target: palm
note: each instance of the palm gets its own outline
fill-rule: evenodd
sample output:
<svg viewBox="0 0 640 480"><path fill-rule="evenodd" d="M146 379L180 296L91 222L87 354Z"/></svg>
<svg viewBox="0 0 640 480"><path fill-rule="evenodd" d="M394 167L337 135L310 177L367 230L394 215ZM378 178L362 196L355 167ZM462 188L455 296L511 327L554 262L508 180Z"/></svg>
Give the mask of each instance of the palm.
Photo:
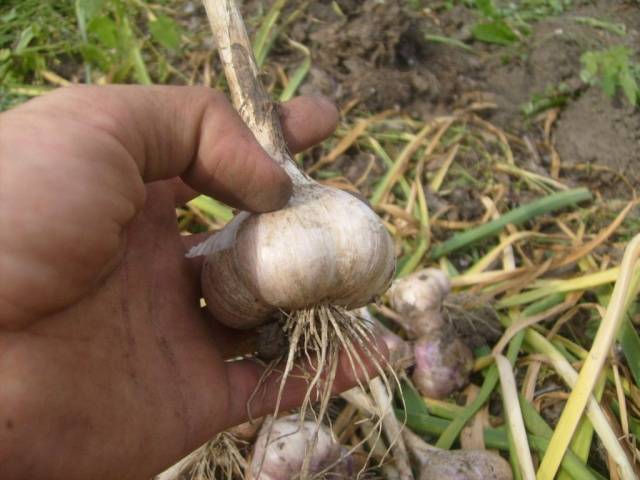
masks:
<svg viewBox="0 0 640 480"><path fill-rule="evenodd" d="M34 424L42 434L31 455L52 455L72 459L78 475L70 475L70 464L56 472L33 472L33 478L89 478L82 471L93 471L92 478L130 478L137 478L135 459L141 457L173 458L192 449L214 432L238 422L242 410L229 408L230 387L217 337L199 310L198 271L184 258L184 249L177 231L171 195L165 186L154 185L145 207L127 231L126 250L120 264L105 280L102 287L65 311L43 319L23 332L4 334L2 344L11 346L0 366L1 378L11 378L22 395L13 397L5 427L10 429ZM100 476L95 467L105 458L121 460L105 462Z"/></svg>

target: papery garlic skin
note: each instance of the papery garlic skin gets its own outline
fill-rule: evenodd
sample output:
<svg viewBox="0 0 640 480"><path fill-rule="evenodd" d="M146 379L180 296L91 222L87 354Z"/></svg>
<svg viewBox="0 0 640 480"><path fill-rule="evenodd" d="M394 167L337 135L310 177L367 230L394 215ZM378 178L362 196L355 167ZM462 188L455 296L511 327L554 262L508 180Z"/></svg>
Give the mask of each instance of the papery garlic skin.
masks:
<svg viewBox="0 0 640 480"><path fill-rule="evenodd" d="M343 306L350 309L365 305L387 289L395 269L394 244L380 219L371 208L353 195L343 191L310 182L294 194L288 206L276 212L258 214L240 213L219 233L191 251L190 256L207 255L202 273L202 288L207 307L218 320L233 328L250 329L264 323L277 310L289 312L323 304Z"/></svg>
<svg viewBox="0 0 640 480"><path fill-rule="evenodd" d="M426 480L444 479L449 480L512 480L513 476L509 463L499 455L493 452L480 450L458 451L443 451L432 451L423 461L419 479Z"/></svg>
<svg viewBox="0 0 640 480"><path fill-rule="evenodd" d="M266 420L260 432L253 451L247 480L287 480L298 478L301 472L306 454L309 458L309 474L312 475L327 471L327 478L336 478L350 468L351 461L345 454L343 447L334 439L330 430L324 426L311 421L301 422L298 415L291 415L274 420L270 417ZM313 444L317 430L317 438Z"/></svg>

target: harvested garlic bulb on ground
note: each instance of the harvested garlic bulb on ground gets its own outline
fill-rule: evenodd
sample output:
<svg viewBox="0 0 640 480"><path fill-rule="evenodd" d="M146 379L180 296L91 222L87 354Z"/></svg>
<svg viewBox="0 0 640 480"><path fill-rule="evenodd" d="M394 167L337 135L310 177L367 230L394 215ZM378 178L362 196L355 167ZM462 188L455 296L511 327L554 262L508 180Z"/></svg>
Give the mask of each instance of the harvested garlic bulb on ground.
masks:
<svg viewBox="0 0 640 480"><path fill-rule="evenodd" d="M286 171L293 183L293 193L288 205L280 211L261 214L240 213L218 234L189 252L190 256L207 255L202 274L202 288L207 307L218 320L234 328L249 329L264 323L277 311L289 312L324 305L342 306L351 309L362 306L387 289L395 268L394 245L382 222L369 206L349 193L318 184L300 171L290 155L283 138L277 111L258 80L258 72L240 13L232 0L206 0L205 4L234 103L243 119L267 153Z"/></svg>
<svg viewBox="0 0 640 480"><path fill-rule="evenodd" d="M469 381L469 376L473 367L473 355L469 348L459 339L447 333L436 332L422 337L414 343L415 368L413 372L412 379L421 394L435 399L443 398L467 385Z"/></svg>
<svg viewBox="0 0 640 480"><path fill-rule="evenodd" d="M497 454L489 451L477 450L457 451L444 451L432 452L421 467L419 480L434 480L438 479L455 480L512 480L511 468L508 462Z"/></svg>
<svg viewBox="0 0 640 480"><path fill-rule="evenodd" d="M427 269L415 273L405 278L395 281L389 292L392 307L400 314L398 319L410 338L417 338L413 347L415 366L412 379L419 391L424 395L434 398L443 398L466 385L473 366L473 353L455 334L452 328L442 317L442 304L451 287L449 279L442 271L435 269Z"/></svg>
<svg viewBox="0 0 640 480"><path fill-rule="evenodd" d="M308 454L308 475L312 477L317 474L325 473L327 478L352 478L353 468L351 457L346 454L346 450L334 439L330 430L324 426L312 421L301 422L298 415L291 415L274 420L271 416L266 420L258 436L253 452L249 471L248 480L287 480L298 478L303 468L303 462Z"/></svg>
<svg viewBox="0 0 640 480"><path fill-rule="evenodd" d="M449 279L445 273L436 269L426 269L395 281L389 291L389 297L392 308L399 313L404 320L402 326L410 337L416 338L435 330L441 329L445 324L441 314L442 302L451 289L451 285Z"/></svg>
<svg viewBox="0 0 640 480"><path fill-rule="evenodd" d="M512 480L513 476L509 463L497 453L485 450L443 450L427 444L424 440L409 429L405 429L402 434L406 444L413 457L420 463L420 480Z"/></svg>
<svg viewBox="0 0 640 480"><path fill-rule="evenodd" d="M381 322L376 322L376 332L380 338L384 341L389 353L389 363L395 371L402 371L414 364L414 352L411 344L389 330Z"/></svg>

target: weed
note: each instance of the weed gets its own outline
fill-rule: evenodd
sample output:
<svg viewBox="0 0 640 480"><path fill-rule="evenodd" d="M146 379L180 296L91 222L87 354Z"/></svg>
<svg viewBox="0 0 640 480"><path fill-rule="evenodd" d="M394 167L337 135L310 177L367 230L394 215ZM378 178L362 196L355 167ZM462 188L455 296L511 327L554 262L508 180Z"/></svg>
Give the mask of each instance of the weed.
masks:
<svg viewBox="0 0 640 480"><path fill-rule="evenodd" d="M526 117L531 117L536 115L539 113L552 108L561 108L565 106L571 98L573 93L569 87L569 86L564 83L560 83L559 85L547 88L543 94L535 93L533 94L530 101L521 106L521 110Z"/></svg>
<svg viewBox="0 0 640 480"><path fill-rule="evenodd" d="M124 82L134 81L143 84L168 82L172 77L183 75L166 60L173 52L177 52L182 43L182 29L176 21L164 13L167 9L162 2L153 4L132 0L76 0L72 2L42 2L35 0L7 0L0 8L0 109L5 109L21 101L27 96L43 93L41 87L55 77L59 86L67 79L75 83L81 79L87 83Z"/></svg>
<svg viewBox="0 0 640 480"><path fill-rule="evenodd" d="M633 50L623 46L616 46L600 51L588 51L581 56L582 67L581 78L587 84L598 84L608 96L613 97L620 89L632 105L637 105L640 98L640 88L638 84L640 77L640 65L632 60Z"/></svg>
<svg viewBox="0 0 640 480"><path fill-rule="evenodd" d="M61 69L63 64L72 60L78 53L73 41L75 34L75 25L73 21L73 9L69 2L40 2L36 0L12 0L0 6L0 108L5 109L20 101L24 95L9 95L8 87L21 87L42 84L43 74L49 69Z"/></svg>
<svg viewBox="0 0 640 480"><path fill-rule="evenodd" d="M506 46L513 44L527 36L531 33L530 23L537 21L548 16L562 13L570 4L570 0L526 0L519 2L510 2L503 6L495 3L491 0L473 0L470 4L479 11L485 19L475 25L472 32L475 39L487 43L496 44Z"/></svg>

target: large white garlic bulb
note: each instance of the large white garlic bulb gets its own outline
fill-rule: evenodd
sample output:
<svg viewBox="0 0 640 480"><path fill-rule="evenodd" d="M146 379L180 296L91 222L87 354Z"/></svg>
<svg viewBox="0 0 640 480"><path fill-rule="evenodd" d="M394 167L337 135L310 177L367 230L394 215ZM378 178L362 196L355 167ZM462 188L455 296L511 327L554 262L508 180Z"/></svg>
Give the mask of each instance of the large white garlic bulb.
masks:
<svg viewBox="0 0 640 480"><path fill-rule="evenodd" d="M322 304L340 305L349 309L363 306L385 291L393 275L395 263L392 240L377 215L363 202L349 193L310 183L294 196L287 207L277 212L258 214L241 213L221 232L193 250L190 255L207 254L202 276L203 293L209 309L219 320L234 328L252 328L260 324L276 310L294 311Z"/></svg>

